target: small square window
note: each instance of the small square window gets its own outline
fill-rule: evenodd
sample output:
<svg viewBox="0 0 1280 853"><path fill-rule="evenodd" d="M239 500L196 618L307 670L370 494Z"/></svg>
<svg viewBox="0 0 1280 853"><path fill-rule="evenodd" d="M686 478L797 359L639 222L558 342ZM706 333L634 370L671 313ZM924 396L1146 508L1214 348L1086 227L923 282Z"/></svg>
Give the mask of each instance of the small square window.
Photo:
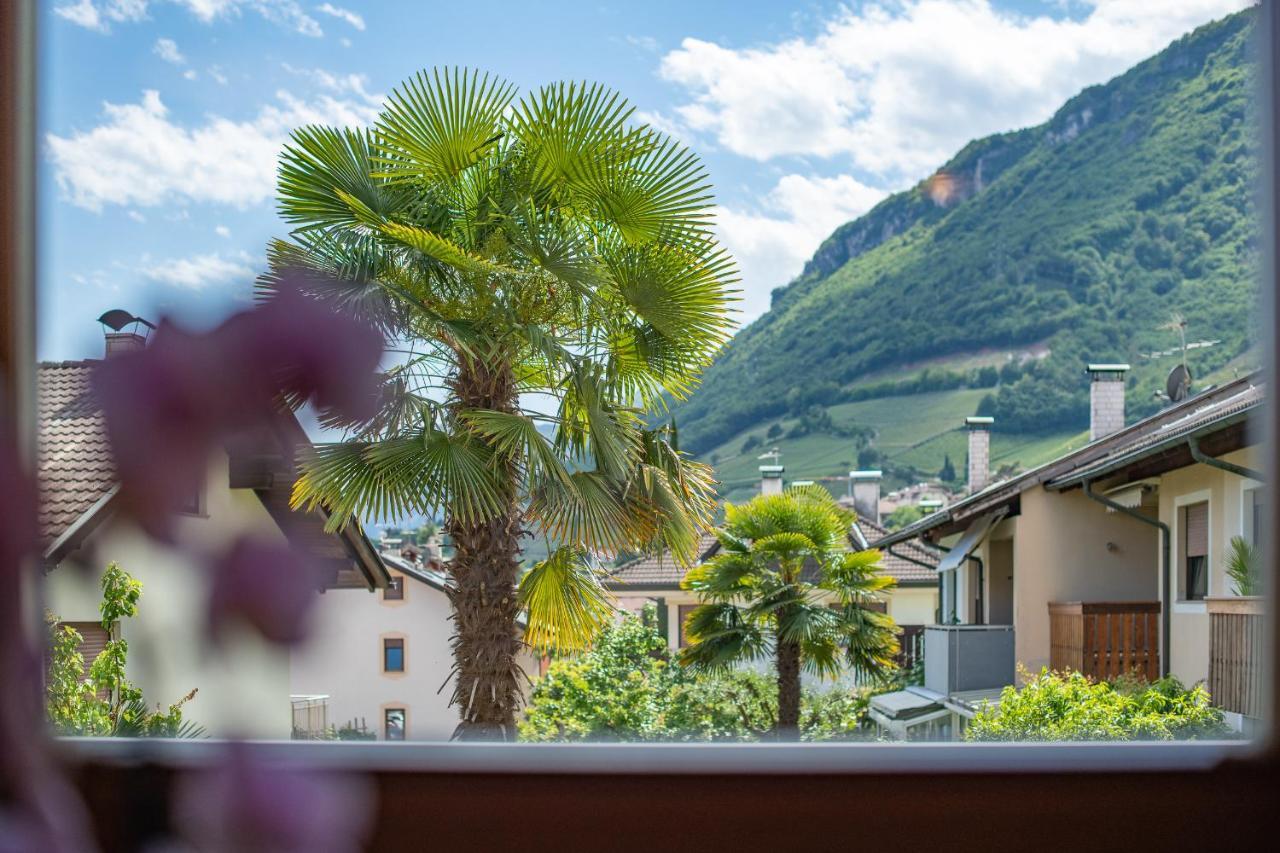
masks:
<svg viewBox="0 0 1280 853"><path fill-rule="evenodd" d="M406 737L406 711L402 708L387 708L384 713L384 721L385 741L403 741Z"/></svg>
<svg viewBox="0 0 1280 853"><path fill-rule="evenodd" d="M388 585L383 591L383 601L402 601L404 598L404 576L392 576L389 581Z"/></svg>
<svg viewBox="0 0 1280 853"><path fill-rule="evenodd" d="M390 639L383 640L384 662L384 672L405 672L404 640L400 638Z"/></svg>
<svg viewBox="0 0 1280 853"><path fill-rule="evenodd" d="M204 510L204 490L202 481L198 481L193 484L191 489L184 495L178 507L178 511L182 514L200 516Z"/></svg>

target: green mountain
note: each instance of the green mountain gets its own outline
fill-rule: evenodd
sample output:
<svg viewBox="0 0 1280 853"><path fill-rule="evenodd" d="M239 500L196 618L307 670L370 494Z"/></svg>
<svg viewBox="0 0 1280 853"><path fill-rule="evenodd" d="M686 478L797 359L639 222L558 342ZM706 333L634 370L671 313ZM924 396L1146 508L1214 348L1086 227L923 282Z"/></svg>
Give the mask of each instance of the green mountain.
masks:
<svg viewBox="0 0 1280 853"><path fill-rule="evenodd" d="M1006 442L1035 444L1047 453L1087 426L1089 393L1083 368L1088 361L1131 362L1129 415L1138 418L1162 405L1153 395L1178 356L1150 357L1178 346L1178 332L1164 327L1175 312L1185 318L1189 342L1211 342L1190 350L1190 364L1199 385L1252 365L1255 250L1253 192L1258 173L1251 128L1251 11L1197 29L1109 83L1087 88L1042 125L973 141L929 179L837 229L819 248L796 281L774 291L771 309L726 345L693 397L673 409L685 448L719 465L729 450L753 469L757 443L828 441L829 467L883 457L895 441L903 459L935 438L939 451L913 468L950 460L963 468L963 441L953 431L961 414L993 414ZM902 441L894 417L919 433L920 444Z"/></svg>

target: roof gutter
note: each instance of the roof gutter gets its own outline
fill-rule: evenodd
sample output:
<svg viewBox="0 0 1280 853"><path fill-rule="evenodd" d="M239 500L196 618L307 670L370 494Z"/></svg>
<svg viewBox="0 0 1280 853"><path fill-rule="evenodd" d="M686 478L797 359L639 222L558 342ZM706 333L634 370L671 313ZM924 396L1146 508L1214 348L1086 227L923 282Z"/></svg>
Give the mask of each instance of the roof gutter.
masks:
<svg viewBox="0 0 1280 853"><path fill-rule="evenodd" d="M1065 477L1045 483L1045 488L1055 491L1059 491L1081 485L1087 481L1100 479L1104 476L1184 443L1190 444L1201 437L1246 420L1257 406L1251 406L1221 419L1204 425L1188 434L1178 435L1133 451L1110 461ZM1220 459L1204 463L1216 467L1223 467L1232 463L1220 463ZM1224 470L1233 470L1239 465ZM1253 474L1242 474L1242 476L1253 476ZM1198 449L1192 451L1194 457ZM1213 459L1205 455L1203 459Z"/></svg>
<svg viewBox="0 0 1280 853"><path fill-rule="evenodd" d="M1265 476L1262 472L1212 457L1203 453L1199 446L1198 438L1194 435L1187 438L1187 444L1193 458L1199 463L1235 474L1241 477L1252 479L1259 482L1265 481Z"/></svg>
<svg viewBox="0 0 1280 853"><path fill-rule="evenodd" d="M1159 530L1162 543L1162 559L1161 620L1162 626L1160 642L1160 669L1161 677L1167 676L1169 671L1169 654L1171 619L1170 546L1170 530L1168 524L1146 516L1134 509L1125 506L1092 490L1092 480L1083 480L1083 491L1086 497L1115 511L1122 513Z"/></svg>

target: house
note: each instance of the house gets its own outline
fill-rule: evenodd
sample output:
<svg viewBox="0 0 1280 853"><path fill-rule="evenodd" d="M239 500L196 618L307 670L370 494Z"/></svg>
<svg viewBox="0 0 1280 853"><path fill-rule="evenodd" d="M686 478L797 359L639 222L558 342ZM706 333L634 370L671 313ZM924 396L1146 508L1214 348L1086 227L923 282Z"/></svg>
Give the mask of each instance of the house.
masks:
<svg viewBox="0 0 1280 853"><path fill-rule="evenodd" d="M1013 680L1015 661L1033 670L1072 668L1104 680L1134 669L1150 680L1169 673L1186 683L1208 681L1215 699L1239 728L1248 727L1260 701L1260 667L1250 651L1260 640L1262 618L1257 600L1234 597L1225 571L1227 542L1237 534L1254 543L1262 540L1261 510L1266 498L1260 473L1262 449L1250 426L1265 400L1260 377L1254 374L1207 389L1126 427L1124 410L1127 364L1091 364L1091 440L1087 445L1010 479L988 484L984 468L990 423L969 419L971 495L871 544L889 551L917 539L948 549L938 568L942 586L941 623L925 630L927 696L963 718Z"/></svg>
<svg viewBox="0 0 1280 853"><path fill-rule="evenodd" d="M683 621L699 602L695 593L679 588L686 570L668 549L655 554L640 556L615 569L604 584L614 594L623 610L638 613L650 602L657 604L659 629L666 632L669 646L673 651L686 645ZM936 621L939 588L936 567L941 556L938 551L918 541L903 543L892 552L883 552L881 562L885 572L897 580L897 586L884 594L883 610L902 627L903 663L909 666L914 660L924 625ZM888 532L879 524L880 471L854 472L853 498L858 517L849 534L848 546L851 552L866 551L870 540L883 538ZM763 493L781 492L783 465L761 466ZM713 532L703 533L698 545L696 563L711 558L719 551L720 544Z"/></svg>
<svg viewBox="0 0 1280 853"><path fill-rule="evenodd" d="M143 584L138 616L112 629L129 642L128 674L150 703L169 703L197 688L196 698L184 707L184 716L216 735L289 738L291 729L290 654L247 632L229 637L219 652L210 648L204 632L206 575L193 553L168 547L148 537L115 510L118 488L101 411L90 392L90 375L98 360L40 364L38 372L38 473L44 495L40 514L46 607L84 635L87 659L108 639L99 622L100 576L108 562L116 562ZM291 413L281 412L275 423L235 437L211 457L201 486L178 522L179 539L198 548L221 549L245 534L291 543L327 571L323 592L382 589L390 580L381 560L354 517L340 534L325 533L325 513L290 511L292 450L307 438ZM108 333L107 355L142 347L145 339L131 333ZM341 622L315 623L322 636Z"/></svg>
<svg viewBox="0 0 1280 853"><path fill-rule="evenodd" d="M299 736L316 736L330 728L361 728L382 740L449 740L458 722L458 711L449 704L452 691L451 605L447 593L445 565L438 557L439 547L426 549L431 556L421 560L410 545L398 552L384 550L381 555L391 577L386 587L371 594L361 589L329 590L320 600L318 624L340 626L340 630L326 631L294 651L290 671L290 689L294 697ZM527 650L517 660L525 673L532 677L538 673L538 660Z"/></svg>

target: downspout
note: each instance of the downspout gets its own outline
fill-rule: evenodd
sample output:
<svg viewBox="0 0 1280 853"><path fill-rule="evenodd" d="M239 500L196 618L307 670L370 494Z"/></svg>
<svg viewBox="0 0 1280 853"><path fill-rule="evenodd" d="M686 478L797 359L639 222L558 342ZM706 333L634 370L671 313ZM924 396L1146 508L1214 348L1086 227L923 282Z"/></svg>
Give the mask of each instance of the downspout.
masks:
<svg viewBox="0 0 1280 853"><path fill-rule="evenodd" d="M1259 482L1264 482L1266 478L1262 472L1212 457L1203 453L1196 437L1192 436L1187 439L1188 447L1193 458L1199 463L1235 474L1241 477L1252 479Z"/></svg>
<svg viewBox="0 0 1280 853"><path fill-rule="evenodd" d="M1084 493L1086 497L1111 509L1131 517L1145 524L1158 528L1162 542L1162 582L1160 670L1161 677L1167 676L1169 671L1169 656L1171 621L1171 575L1170 530L1168 525L1156 519L1150 518L1105 496L1092 492L1092 481L1085 479L1082 484Z"/></svg>

